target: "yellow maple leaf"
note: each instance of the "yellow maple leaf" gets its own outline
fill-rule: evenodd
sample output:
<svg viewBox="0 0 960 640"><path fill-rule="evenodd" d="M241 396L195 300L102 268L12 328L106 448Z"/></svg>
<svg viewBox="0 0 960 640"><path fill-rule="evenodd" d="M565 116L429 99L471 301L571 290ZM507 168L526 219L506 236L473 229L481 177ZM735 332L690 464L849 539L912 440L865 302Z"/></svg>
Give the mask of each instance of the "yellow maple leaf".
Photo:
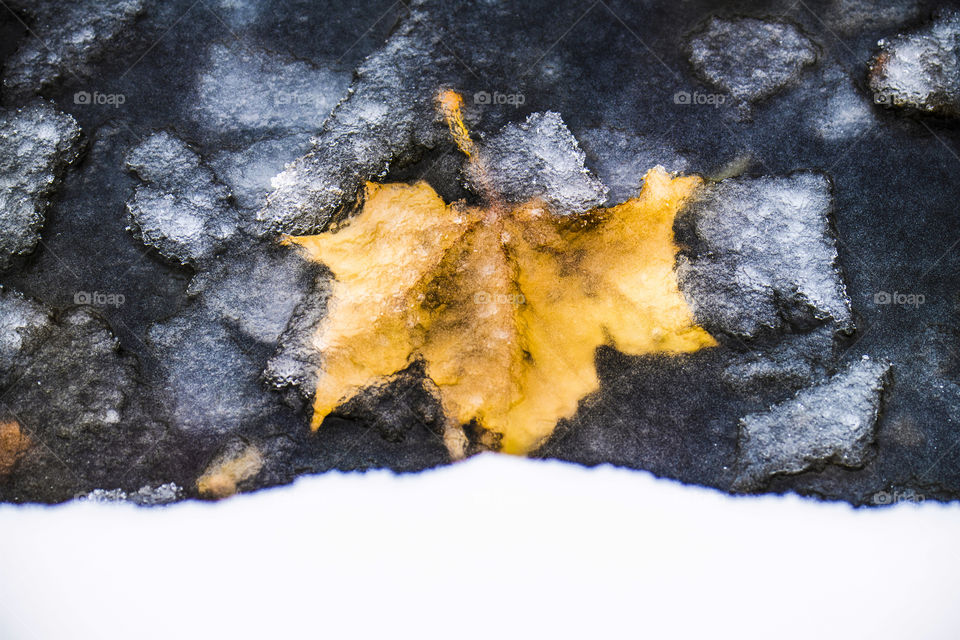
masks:
<svg viewBox="0 0 960 640"><path fill-rule="evenodd" d="M657 166L646 174L641 195L620 205L573 217L556 215L538 200L514 206L494 199L485 207L445 203L428 184L366 184L362 210L340 229L316 235L288 238L314 260L324 263L334 275L327 317L314 340L324 359L316 390L312 426L315 430L332 411L363 389L408 367L416 357L423 360L427 377L435 384L445 414L454 428L473 422L497 436L502 451L523 454L536 448L552 433L558 420L574 415L581 399L599 388L594 360L597 347L608 344L630 355L691 352L717 343L695 323L677 284L674 266L676 251L672 229L675 215L700 182L698 177L673 177ZM446 94L440 102L457 142L473 161L478 161L459 113L460 101ZM447 437L453 455L463 454L463 439Z"/></svg>

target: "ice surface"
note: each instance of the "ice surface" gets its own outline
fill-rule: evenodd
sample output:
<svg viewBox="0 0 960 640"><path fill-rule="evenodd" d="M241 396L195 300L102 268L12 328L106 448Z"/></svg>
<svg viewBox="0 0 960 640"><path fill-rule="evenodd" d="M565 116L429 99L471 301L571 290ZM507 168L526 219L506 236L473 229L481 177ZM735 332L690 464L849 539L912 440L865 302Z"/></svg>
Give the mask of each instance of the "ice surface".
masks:
<svg viewBox="0 0 960 640"><path fill-rule="evenodd" d="M308 151L311 143L311 135L306 133L296 133L283 137L260 140L239 151L226 150L216 153L210 160L210 164L220 179L229 186L238 207L248 211L259 210L265 202L267 194L271 191L273 179L284 170L285 165Z"/></svg>
<svg viewBox="0 0 960 640"><path fill-rule="evenodd" d="M249 337L271 346L275 345L298 304L314 289L314 280L319 277L320 265L305 260L294 247L251 245L226 252L206 270L193 277L187 293L197 297L201 305L212 314ZM307 303L319 304L314 300Z"/></svg>
<svg viewBox="0 0 960 640"><path fill-rule="evenodd" d="M15 1L13 6L21 8L32 17L30 37L24 39L22 45L5 63L3 82L5 93L20 97L32 95L45 90L67 76L85 76L88 63L103 52L111 41L129 25L143 9L147 0L78 0L67 2L56 0Z"/></svg>
<svg viewBox="0 0 960 640"><path fill-rule="evenodd" d="M305 399L312 396L316 388L318 372L322 364L322 355L315 345L315 339L321 323L326 316L327 303L330 293L329 279L317 278L314 282L313 290L307 294L295 309L287 326L280 337L275 354L269 360L264 371L264 378L277 389L288 390L292 392L290 399Z"/></svg>
<svg viewBox="0 0 960 640"><path fill-rule="evenodd" d="M854 138L868 130L875 120L868 103L848 85L842 85L835 94L826 100L826 113L817 121L816 132L823 138L829 140L841 140Z"/></svg>
<svg viewBox="0 0 960 640"><path fill-rule="evenodd" d="M499 49L494 56L480 44L472 46L485 25L485 13L499 20L510 13L503 7L465 6L452 15L463 20L450 20L450 10L441 3L417 0L409 4L409 12L384 45L359 67L355 80L343 101L337 106L317 136L310 152L292 163L273 182L274 189L258 215L266 226L276 232L300 235L319 232L340 209L354 201L365 181L383 177L392 166L450 139L449 132L437 114L435 99L441 89L461 90L465 82L474 82L479 78L454 50L466 46L468 59L475 53L479 65L515 64L518 51L528 51L528 42L515 42L508 53ZM550 116L544 119L544 133L556 139L542 150L546 155L537 161L563 172L563 164L577 154L561 148L568 143ZM568 189L567 197L590 198L576 191L582 187L581 175ZM465 117L469 122L476 114L475 105L468 105ZM502 185L506 188L519 188L516 175ZM525 70L531 69L525 58Z"/></svg>
<svg viewBox="0 0 960 640"><path fill-rule="evenodd" d="M176 484L171 482L154 486L147 485L142 487L135 492L127 495L127 499L132 502L139 505L150 506L169 504L179 501L182 497L183 491L181 487Z"/></svg>
<svg viewBox="0 0 960 640"><path fill-rule="evenodd" d="M689 170L689 162L669 146L625 131L600 127L578 132L576 137L585 154L587 163L603 185L610 189L606 205L618 204L638 195L643 185L643 177L647 171L656 166L663 166L667 171L680 173Z"/></svg>
<svg viewBox="0 0 960 640"><path fill-rule="evenodd" d="M787 327L806 329L830 319L843 329L852 327L850 303L837 264L838 256L828 217L832 209L831 186L825 175L812 172L798 172L786 177L732 178L705 187L679 216L677 225L678 239L689 246L676 260L679 284L699 323L708 329L753 338L765 330L782 330Z"/></svg>
<svg viewBox="0 0 960 640"><path fill-rule="evenodd" d="M885 28L905 23L917 15L921 7L921 0L834 0L823 17L824 22L832 29L842 34L850 34L870 29Z"/></svg>
<svg viewBox="0 0 960 640"><path fill-rule="evenodd" d="M266 51L248 43L232 41L229 45L215 44L209 47L206 60L196 79L193 99L187 103L188 116L213 133L224 137L224 147L210 158L210 163L218 175L230 188L240 209L252 211L262 209L267 194L273 189L272 181L290 162L310 151L312 135L319 131L333 108L346 92L350 79L349 74Z"/></svg>
<svg viewBox="0 0 960 640"><path fill-rule="evenodd" d="M767 105L774 110L757 114L764 126L724 128L715 121L730 114L723 110L700 111L668 108L675 89L668 73L600 4L587 14L583 8L535 3L529 7L538 20L526 21L505 3L483 2L450 5L442 1L399 3L383 16L379 8L376 15L334 4L324 7L298 0L278 13L268 4L258 7L244 0L209 0L189 10L192 0L151 6L141 20L123 33L135 36L137 48L123 47L124 35L114 39L107 52L112 58L85 69L96 69L96 83L102 91L127 91L127 109L74 109L88 136L104 145L108 171L89 157L58 194L58 205L49 212L42 240L46 247L28 260L16 259L0 280L58 307L68 302L76 286L67 286L75 270L90 289L120 292L131 256L110 249L141 245L121 229L125 222L108 215L133 195L132 178L123 174L123 159L112 149L127 149L132 136L170 125L196 151L235 200L240 220L248 220L264 206L272 178L283 170L284 164L310 151L310 138L319 128L322 150L316 153L319 170L303 173L303 194L316 186L320 199L340 188L339 204L349 203L365 178L414 179L436 160L445 163L443 172L430 171L431 184L445 197L464 192L455 182L464 157L452 147L448 131L437 119L432 101L439 87L457 90L466 98L465 116L478 144L490 141L507 122L522 123L530 112L552 110L560 112L584 150L586 166L611 188L610 202L634 196L643 172L656 163L670 168L715 176L709 164L738 156L771 163L781 172L794 167L827 167L840 160L837 144L859 139L864 122L879 124L877 139L865 139L833 169L845 203L838 221L842 230L866 230L842 240L864 262L851 280L851 297L867 301L877 287L875 279L888 272L898 275L897 263L918 262L934 249L920 231L936 230L937 212L950 211L950 172L930 171L930 161L949 159L944 148L922 128L896 126L895 136L883 135L883 127L896 124L868 101L873 98L863 87L871 43L884 34L894 35L914 18L898 11L908 4L922 4L924 9L937 4L902 1L828 0L815 8L830 28L825 27L806 9L795 7L791 14L808 27L825 49L824 64L800 74L803 85ZM589 436L580 438L569 459L602 462L601 454L618 463L648 468L689 481L728 488L730 472L713 472L733 459L737 417L784 398L787 389L811 384L824 376L824 359L815 357L828 351L838 322L826 317L818 328L809 329L820 321L814 306L784 304L776 282L763 291L773 291L773 308L756 312L778 327L769 338L747 341L758 354L736 354L736 341L717 334L725 346L688 358L661 358L635 365L610 356L604 376L604 395L611 388L612 408L620 417L598 411L568 422ZM194 264L198 273L191 286L189 303L182 298L184 272L145 260L125 280L142 293L137 304L103 310L120 333L127 348L141 355L146 377L167 366L163 381L180 374L191 357L198 367L211 365L213 384L239 377L251 383L245 393L270 397L272 391L255 386L255 377L267 362L275 341L282 342L267 371L280 384L301 380L305 394L312 392L311 377L321 364L310 360L310 351L297 348L315 336L316 321L323 316L324 289L320 287L298 306L282 290L303 284L292 265L264 253L263 246L252 247L239 232L217 245L221 250ZM951 407L958 407L954 385L933 378L931 384L900 384L890 405L901 414L889 413L881 431L880 461L863 474L852 474L836 482L837 471L774 481L776 486L858 501L881 486L909 486L913 469L930 467L950 443ZM384 416L399 423L407 417L398 401L396 409L388 407L348 418L336 415L326 434L309 434L304 426L308 415L287 413L264 423L284 435L275 439L294 450L282 470L285 481L306 470L321 471L333 464L342 451L345 467L380 464L395 465L401 456L426 465L418 447L408 445L402 454L377 443L378 458L350 447L356 429L373 433L372 423ZM925 322L950 323L953 303L937 275L951 272L948 255L927 278L929 304L915 323L909 318L909 310L875 309L872 320L884 320L869 336L870 351L901 361ZM650 11L640 3L614 6L618 16L646 42L659 45L668 67L687 55L680 44L699 20L706 20L703 3L676 3L663 11ZM138 343L149 325L176 312L184 304L199 309L180 325L188 335L193 321L203 326L200 334L223 336L210 350L219 361L222 343L228 355L245 348L254 352L250 358L238 356L236 368L223 363L209 364L201 338L184 339L186 355L176 355L169 361L154 362L154 353ZM402 20L391 39L358 76L354 89L327 128L322 123L326 115L312 109L293 111L294 102L315 105L311 90L324 82L327 61L344 53L343 71L365 52L371 50L397 16ZM157 475L122 482L127 494L146 484L175 480L191 494L193 477L178 476L177 457L186 457L196 467L180 466L185 476L198 471L208 452L189 434L176 433L174 441L157 446ZM955 452L928 476L931 500L955 495ZM884 207L876 207L877 197L903 201L904 192L915 197L904 205L910 210L929 213L926 220L917 219L913 231L898 239L897 230L907 223ZM255 94L261 81L270 82L272 73L281 87L298 86L300 73L312 79L304 84L308 98L274 99ZM520 108L478 105L470 100L474 91L526 92L526 104ZM677 411L665 401L650 409L649 397L667 397L664 388L697 388L687 404L714 408L710 411ZM114 463L115 449L104 447L98 455L70 457L55 449L77 473ZM830 35L834 20L854 15L856 7L864 8L850 27L855 37L845 39L860 61L860 71L846 63L856 62L839 40ZM913 418L917 444L910 451L885 436L896 420L904 423ZM790 265L775 270L773 260L788 262L792 256L789 237L784 242L763 247L764 267L784 274ZM180 403L175 393L141 387L133 393L159 405L157 421L165 419L162 408ZM142 414L128 403L124 404L115 431L134 438ZM822 92L821 69L836 64L850 70L836 92ZM72 476L53 459L36 474L36 488ZM790 3L778 0L766 8L751 2L733 10L757 16L782 14ZM744 410L741 389L764 389L777 384L763 399ZM71 88L53 86L43 93L67 104L77 81L75 77L63 84ZM7 53L20 44L31 44L21 28L10 15L6 31L14 34L19 42L7 44ZM760 258L738 261L734 279L757 275L752 270ZM3 498L48 499L49 493L8 492L5 485L0 490ZM65 11L69 3L21 0L16 4L29 14L30 6L54 6ZM259 48L266 45L277 51L317 52L307 62ZM642 69L650 82L624 82L626 67ZM21 364L30 364L35 349L26 343L16 351ZM121 465L109 480L84 487L111 489L124 470ZM225 85L241 88L245 81L252 84L232 97L216 83L222 73ZM939 402L943 405L942 420L923 412L924 406ZM602 429L615 422L623 424L614 438L603 441ZM312 26L322 32L310 46L297 36L308 34ZM135 72L119 78L142 53L147 54ZM113 5L82 0L78 3L94 11ZM377 18L381 18L359 45L352 44ZM600 127L602 133L592 140L583 127ZM165 194L181 194L179 185L167 192L155 184L145 184ZM556 41L581 15L584 19L561 41ZM887 117L862 121L865 106L875 115ZM766 58L749 59L750 68L764 66ZM628 445L634 438L649 442L634 450ZM718 254L703 254L703 262L719 261ZM8 403L21 393L19 387L3 398ZM864 158L881 158L883 171ZM274 15L288 15L292 30ZM309 215L314 215L306 198L299 198ZM13 324L30 326L30 318L25 316ZM279 330L289 315L291 332ZM614 457L617 449L640 452ZM722 251L730 260L735 242ZM681 368L684 375L669 376L671 368ZM228 30L238 32L245 42L238 43ZM328 458L310 457L320 448ZM830 18L819 11L837 7ZM349 35L350 40L340 43L336 34ZM169 166L154 179L161 180L171 170ZM204 415L203 402L196 401L198 414ZM422 146L432 140L438 143L430 150ZM50 437L49 443L56 448L60 438ZM26 20L32 26L42 26L41 20ZM941 255L948 241L927 262ZM16 154L4 154L3 159L20 159ZM918 264L918 277L929 265ZM339 148L358 147L345 155ZM243 437L260 437L260 433L243 433ZM720 452L711 457L703 452L711 449ZM755 280L766 283L764 271ZM99 42L87 43L91 49L101 46ZM264 437L265 452L272 441ZM185 163L176 161L173 172ZM262 414L251 411L254 421ZM20 417L33 422L27 412ZM910 189L920 184L931 188ZM176 409L186 415L189 408ZM378 106L387 112L382 118Z"/></svg>
<svg viewBox="0 0 960 640"><path fill-rule="evenodd" d="M793 398L773 406L768 411L748 415L741 419L740 426L737 488L742 490L759 489L769 477L775 474L796 473L828 463L854 468L862 466L867 460L870 446L874 440L881 403L881 397L890 369L889 363L864 358L854 363L827 381L801 391Z"/></svg>
<svg viewBox="0 0 960 640"><path fill-rule="evenodd" d="M910 108L921 112L945 116L960 117L960 11L947 11L931 24L919 30L878 42L880 50L873 59L870 68L870 84L876 103L901 108Z"/></svg>
<svg viewBox="0 0 960 640"><path fill-rule="evenodd" d="M128 167L136 173L144 183L137 187L127 207L137 231L147 245L155 248L166 258L184 263L195 263L209 256L237 231L239 221L236 211L230 206L228 189L218 182L213 173L185 143L167 132L160 132L152 135L131 151L127 160Z"/></svg>
<svg viewBox="0 0 960 640"><path fill-rule="evenodd" d="M261 366L254 355L244 348L243 343L228 328L199 305L193 305L168 320L151 326L147 338L163 371L163 380L160 391L176 428L187 433L202 435L219 435L236 432L267 410L269 398L258 383Z"/></svg>
<svg viewBox="0 0 960 640"><path fill-rule="evenodd" d="M830 68L824 74L824 81L820 91L820 100L814 107L814 115L809 126L815 134L825 140L835 142L839 141L854 140L868 132L878 124L869 98L856 90L851 79L838 69Z"/></svg>
<svg viewBox="0 0 960 640"><path fill-rule="evenodd" d="M265 8L262 4L251 2L248 0L213 0L210 7L234 29L241 29L246 28L257 22L261 17Z"/></svg>
<svg viewBox="0 0 960 640"><path fill-rule="evenodd" d="M23 499L56 502L99 487L108 489L150 481L154 462L165 468L156 472L166 482L177 465L181 452L168 449L165 426L156 420L152 410L144 400L144 390L140 385L136 359L121 349L118 340L105 319L90 306L77 306L55 315L38 346L18 355L18 372L4 389L0 411L4 418L16 422L32 444L17 464L16 472L0 489L3 499ZM150 456L159 451L168 456L165 461Z"/></svg>
<svg viewBox="0 0 960 640"><path fill-rule="evenodd" d="M435 113L434 102L438 88L433 67L443 66L449 57L421 2L410 6L410 14L384 45L360 66L348 95L334 110L315 139L311 151L288 165L272 182L273 190L258 217L273 231L301 235L316 232L323 228L338 209L353 200L364 181L384 175L394 157L417 145L431 147L449 135Z"/></svg>
<svg viewBox="0 0 960 640"><path fill-rule="evenodd" d="M805 334L784 335L773 348L763 347L737 357L723 369L722 378L732 387L744 393L757 393L775 386L783 385L789 388L798 389L826 376L826 368L834 353L834 342L835 334L831 325L825 325Z"/></svg>
<svg viewBox="0 0 960 640"><path fill-rule="evenodd" d="M308 62L291 59L234 41L231 45L215 44L209 48L207 62L200 72L196 83L193 117L203 126L222 133L277 132L301 132L312 133L318 130L348 88L349 74L325 69Z"/></svg>
<svg viewBox="0 0 960 640"><path fill-rule="evenodd" d="M61 438L79 438L87 431L101 432L113 429L120 423L124 406L136 386L133 362L120 354L118 342L106 322L89 307L76 307L61 318L52 334L36 351L31 362L27 379L18 385L10 400L17 408L16 413L27 420L29 426Z"/></svg>
<svg viewBox="0 0 960 640"><path fill-rule="evenodd" d="M47 103L38 102L17 110L0 111L0 269L7 268L14 256L31 252L39 240L39 234L52 198L60 183L65 168L77 159L79 152L80 128L72 117L57 111Z"/></svg>
<svg viewBox="0 0 960 640"><path fill-rule="evenodd" d="M144 486L134 492L130 493L121 489L96 489L76 499L82 502L111 503L120 503L127 502L144 506L155 506L169 504L182 500L183 489L174 483L166 483L156 486Z"/></svg>
<svg viewBox="0 0 960 640"><path fill-rule="evenodd" d="M41 304L27 298L18 292L0 287L0 383L5 381L9 372L16 366L23 364L22 354L33 350L50 331L52 318L50 312Z"/></svg>
<svg viewBox="0 0 960 640"><path fill-rule="evenodd" d="M771 95L799 77L804 67L814 64L818 57L818 47L794 25L784 22L769 21L753 18L738 18L726 19L713 17L702 30L693 35L689 44L689 55L692 65L704 78L741 102L756 102Z"/></svg>
<svg viewBox="0 0 960 640"><path fill-rule="evenodd" d="M509 202L519 203L534 199L542 199L556 214L569 215L585 212L600 205L606 200L607 188L584 167L585 155L558 113L552 112L533 113L522 123L507 124L500 133L478 145L477 154L480 160L466 165L467 179L474 191L480 193L489 188L493 195L504 198Z"/></svg>

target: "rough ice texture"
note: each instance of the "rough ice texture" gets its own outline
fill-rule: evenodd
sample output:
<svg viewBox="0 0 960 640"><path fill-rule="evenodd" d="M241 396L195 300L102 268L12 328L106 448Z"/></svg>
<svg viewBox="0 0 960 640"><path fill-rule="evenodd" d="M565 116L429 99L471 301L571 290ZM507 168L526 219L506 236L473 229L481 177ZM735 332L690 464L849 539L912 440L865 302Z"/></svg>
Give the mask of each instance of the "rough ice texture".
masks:
<svg viewBox="0 0 960 640"><path fill-rule="evenodd" d="M689 44L689 58L696 71L708 81L742 102L756 102L771 95L798 78L804 68L814 63L818 57L818 47L795 26L785 22L766 21L754 18L738 18L726 19L713 17L702 30L693 35Z"/></svg>
<svg viewBox="0 0 960 640"><path fill-rule="evenodd" d="M26 418L28 428L38 428L59 438L82 438L86 432L104 432L115 428L120 423L124 407L135 388L134 364L120 353L118 341L104 320L89 307L76 307L64 315L51 335L35 353L29 367L31 379L19 386L11 401L16 407L18 416Z"/></svg>
<svg viewBox="0 0 960 640"><path fill-rule="evenodd" d="M318 281L327 282L319 266L304 260L294 248L262 244L241 237L193 278L187 292L192 302L171 319L152 325L148 332L148 341L161 367L160 383L172 422L177 429L189 434L214 437L234 433L253 424L274 409L274 399L260 383L264 362L289 323L298 305L316 306L321 304L310 295Z"/></svg>
<svg viewBox="0 0 960 640"><path fill-rule="evenodd" d="M315 278L319 277L319 266L304 259L295 248L255 245L227 252L208 270L197 274L190 283L187 293L195 297L213 315L250 338L271 346L275 345L295 309L313 288Z"/></svg>
<svg viewBox="0 0 960 640"><path fill-rule="evenodd" d="M805 330L830 320L843 329L852 328L851 307L837 263L838 255L829 220L832 204L830 183L825 175L812 172L798 172L786 177L734 178L704 187L677 220L678 239L688 247L678 256L677 269L679 284L699 323L710 330L746 337L755 337L765 330L782 330L788 327Z"/></svg>
<svg viewBox="0 0 960 640"><path fill-rule="evenodd" d="M258 217L271 231L302 235L321 231L336 212L355 198L364 181L383 176L394 158L416 146L431 147L449 135L435 113L434 100L438 87L436 79L430 68L424 68L424 60L430 60L430 67L443 66L449 55L421 2L414 2L410 9L410 14L383 46L360 66L346 98L339 103L314 140L311 151L288 165L272 182L273 189Z"/></svg>
<svg viewBox="0 0 960 640"><path fill-rule="evenodd" d="M204 126L221 132L282 131L314 132L319 128L347 89L350 74L328 70L303 61L293 60L249 46L213 44L208 51L208 59L197 80L194 117Z"/></svg>
<svg viewBox="0 0 960 640"><path fill-rule="evenodd" d="M267 7L258 3L252 3L246 0L215 0L210 4L216 13L229 23L232 28L237 29L249 28L251 24L255 24L261 17Z"/></svg>
<svg viewBox="0 0 960 640"><path fill-rule="evenodd" d="M508 201L518 203L534 199L541 199L555 212L562 215L582 213L603 204L607 196L607 188L588 171L584 165L585 155L557 112L533 113L522 123L512 123L505 126L500 133L479 145L477 152L482 161L468 164L466 170L467 179L475 192L481 193L487 188Z"/></svg>
<svg viewBox="0 0 960 640"><path fill-rule="evenodd" d="M320 325L326 316L327 303L330 292L329 281L325 278L317 278L311 291L295 309L286 328L280 336L276 351L268 362L263 374L265 379L276 389L291 391L287 398L295 404L312 396L316 388L317 376L322 364L322 355L314 344Z"/></svg>
<svg viewBox="0 0 960 640"><path fill-rule="evenodd" d="M760 347L756 350L737 356L724 369L721 375L724 381L733 388L744 393L755 394L776 385L796 389L806 386L826 376L826 367L834 352L834 332L831 326L825 325L805 334L786 335L772 348Z"/></svg>
<svg viewBox="0 0 960 640"><path fill-rule="evenodd" d="M183 496L183 489L178 485L172 482L154 486L147 485L130 494L122 489L96 489L76 499L80 501L103 503L127 502L143 506L156 506L169 504L181 500Z"/></svg>
<svg viewBox="0 0 960 640"><path fill-rule="evenodd" d="M155 410L145 398L144 388L140 384L136 358L123 350L105 319L90 306L77 306L56 314L36 339L40 344L19 351L13 373L5 384L0 414L4 420L15 421L31 445L17 463L17 472L0 487L3 500L29 499L57 502L97 488L136 487L151 482L169 482L183 467L181 453L171 449L166 427L155 420Z"/></svg>
<svg viewBox="0 0 960 640"><path fill-rule="evenodd" d="M272 181L284 168L287 163L309 151L311 135L304 133L295 133L280 138L260 140L239 151L226 150L217 153L210 160L210 164L220 179L230 188L237 206L248 211L255 211L262 207L272 187Z"/></svg>
<svg viewBox="0 0 960 640"><path fill-rule="evenodd" d="M47 103L38 102L20 109L0 112L0 269L8 268L14 256L31 252L38 242L46 213L66 167L77 160L79 152L80 128L71 116L57 111Z"/></svg>
<svg viewBox="0 0 960 640"><path fill-rule="evenodd" d="M813 118L812 129L820 138L830 141L841 141L855 139L872 129L876 124L876 118L869 99L857 91L850 80L841 72L831 69L825 76L825 83L821 90L823 109Z"/></svg>
<svg viewBox="0 0 960 640"><path fill-rule="evenodd" d="M146 244L157 249L166 258L185 264L195 263L212 254L237 231L239 224L237 213L229 204L229 193L225 186L217 182L213 173L185 143L167 132L160 132L152 135L129 153L127 166L136 173L144 183L138 186L127 206L136 230Z"/></svg>
<svg viewBox="0 0 960 640"><path fill-rule="evenodd" d="M18 292L6 289L0 286L0 385L4 382L8 373L21 362L22 354L33 350L49 333L51 326L51 314L43 305L27 298Z"/></svg>
<svg viewBox="0 0 960 640"><path fill-rule="evenodd" d="M960 118L960 11L947 11L925 28L887 40L881 40L878 44L880 49L871 62L869 79L875 102L893 107L910 109L924 113Z"/></svg>
<svg viewBox="0 0 960 640"><path fill-rule="evenodd" d="M801 391L793 398L773 406L765 412L747 415L740 420L738 471L735 487L740 490L760 489L767 479L776 474L793 474L831 463L850 468L861 467L867 462L870 444L874 441L881 404L881 397L890 369L890 364L865 358L853 364L827 381Z"/></svg>
<svg viewBox="0 0 960 640"><path fill-rule="evenodd" d="M905 23L917 15L921 7L921 0L833 0L830 7L823 17L825 23L832 29L844 34L852 34L870 29L885 28Z"/></svg>
<svg viewBox="0 0 960 640"><path fill-rule="evenodd" d="M187 103L188 117L215 134L224 136L225 147L211 157L210 163L217 174L231 189L238 207L251 213L263 207L274 178L283 171L285 166L310 150L312 136L319 130L349 86L349 74L266 51L251 44L231 40L229 44L214 44L208 48L206 61L199 71L195 82L194 99Z"/></svg>
<svg viewBox="0 0 960 640"><path fill-rule="evenodd" d="M111 41L129 25L143 9L147 0L76 0L69 2L54 0L14 1L14 7L22 8L28 15L32 37L25 38L19 49L6 61L3 80L5 94L19 97L29 96L46 90L68 76L86 76L88 64L105 50Z"/></svg>
<svg viewBox="0 0 960 640"><path fill-rule="evenodd" d="M226 326L199 305L193 305L167 321L155 324L148 331L148 342L162 368L162 396L168 399L168 411L176 429L192 434L205 435L220 435L236 432L267 409L268 399L257 381L260 372L256 357L242 347L242 341Z"/></svg>
<svg viewBox="0 0 960 640"><path fill-rule="evenodd" d="M669 172L686 172L689 168L689 162L671 147L621 130L599 127L576 133L576 137L586 156L587 164L609 190L606 206L618 204L638 195L643 187L643 176L655 166L662 166Z"/></svg>

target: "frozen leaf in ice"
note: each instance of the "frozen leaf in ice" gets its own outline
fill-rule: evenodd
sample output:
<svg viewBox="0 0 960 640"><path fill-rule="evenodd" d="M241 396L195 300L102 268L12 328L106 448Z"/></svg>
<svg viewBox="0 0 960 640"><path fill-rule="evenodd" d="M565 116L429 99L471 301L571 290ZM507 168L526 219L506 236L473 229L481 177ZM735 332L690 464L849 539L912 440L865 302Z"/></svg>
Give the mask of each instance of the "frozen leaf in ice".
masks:
<svg viewBox="0 0 960 640"><path fill-rule="evenodd" d="M509 453L528 453L551 434L558 420L574 415L580 400L599 386L593 358L597 347L608 343L629 354L690 352L715 343L710 335L696 325L675 280L673 225L677 211L701 181L695 177L672 177L659 167L647 173L641 195L615 207L566 216L556 213L542 199L513 204L492 190L485 205L446 204L428 184L367 184L363 209L343 228L317 235L290 238L312 259L324 263L334 275L327 316L314 340L323 360L314 402L313 428L318 428L325 417L360 391L422 359L451 425L474 423L492 435L488 440ZM486 161L463 132L456 95L441 102L457 142L482 175ZM450 436L447 443L455 455L459 453L456 437Z"/></svg>

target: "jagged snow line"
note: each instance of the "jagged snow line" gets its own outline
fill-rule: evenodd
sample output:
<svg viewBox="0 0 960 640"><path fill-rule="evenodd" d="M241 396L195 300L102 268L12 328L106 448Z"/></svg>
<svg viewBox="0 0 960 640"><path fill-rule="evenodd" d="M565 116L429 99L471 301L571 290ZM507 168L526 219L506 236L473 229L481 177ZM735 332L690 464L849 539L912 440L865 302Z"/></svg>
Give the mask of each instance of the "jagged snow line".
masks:
<svg viewBox="0 0 960 640"><path fill-rule="evenodd" d="M960 505L923 504L868 511L792 497L733 498L640 473L604 467L591 470L573 465L490 455L434 471L398 477L384 471L301 478L294 486L239 497L217 504L186 503L153 511L122 505L74 504L56 508L0 506L0 637L7 639L219 638L418 637L488 637L905 638L952 638L960 624L955 598L960 589Z"/></svg>

